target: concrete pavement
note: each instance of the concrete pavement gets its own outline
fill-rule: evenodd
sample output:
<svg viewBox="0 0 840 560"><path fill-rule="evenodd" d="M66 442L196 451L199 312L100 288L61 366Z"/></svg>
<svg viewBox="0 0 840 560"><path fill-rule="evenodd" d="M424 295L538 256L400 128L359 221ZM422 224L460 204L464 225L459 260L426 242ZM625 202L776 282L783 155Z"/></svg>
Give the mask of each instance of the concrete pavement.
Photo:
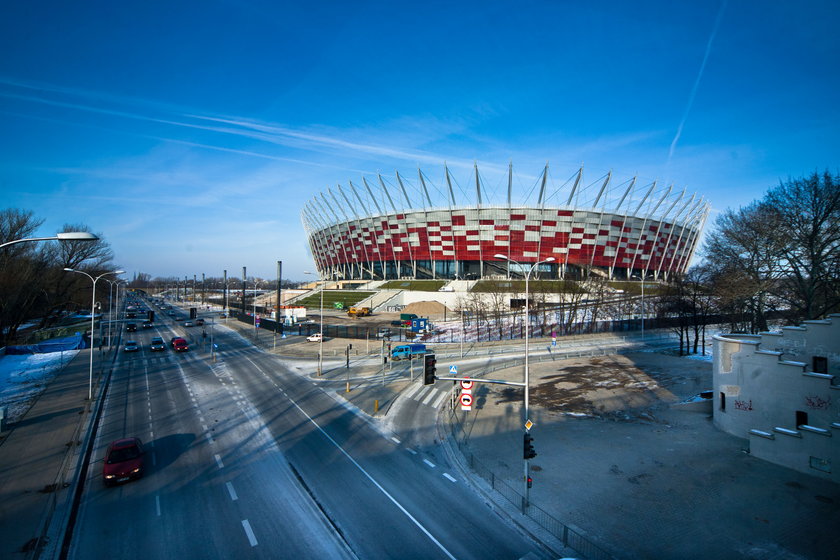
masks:
<svg viewBox="0 0 840 560"><path fill-rule="evenodd" d="M89 350L82 350L49 381L44 391L20 421L7 427L0 441L0 557L11 559L34 558L39 548L46 544L43 538L54 513L68 503L71 484L85 426L89 418Z"/></svg>

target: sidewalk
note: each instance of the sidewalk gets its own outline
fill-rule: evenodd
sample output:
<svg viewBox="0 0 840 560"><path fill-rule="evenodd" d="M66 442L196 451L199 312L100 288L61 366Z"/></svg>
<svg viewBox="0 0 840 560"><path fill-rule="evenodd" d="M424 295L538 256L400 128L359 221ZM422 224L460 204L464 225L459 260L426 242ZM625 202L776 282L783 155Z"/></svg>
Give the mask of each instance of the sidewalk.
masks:
<svg viewBox="0 0 840 560"><path fill-rule="evenodd" d="M32 558L39 539L45 532L56 505L64 504L69 497L69 486L74 474L75 459L82 437L81 431L88 417L89 365L89 350L82 350L52 379L35 403L20 421L7 427L0 443L0 558L15 559Z"/></svg>

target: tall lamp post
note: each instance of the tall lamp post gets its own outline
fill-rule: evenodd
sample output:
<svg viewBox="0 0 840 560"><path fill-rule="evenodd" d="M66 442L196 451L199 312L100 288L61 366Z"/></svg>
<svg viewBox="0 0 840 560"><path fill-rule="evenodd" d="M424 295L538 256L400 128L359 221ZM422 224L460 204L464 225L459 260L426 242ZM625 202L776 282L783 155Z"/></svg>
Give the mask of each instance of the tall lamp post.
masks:
<svg viewBox="0 0 840 560"><path fill-rule="evenodd" d="M531 274L539 264L555 261L554 257L549 257L532 264L525 275L525 355L524 378L524 405L525 427L526 439L529 436L531 423L529 416L529 329L530 325L529 316L529 279ZM529 503L529 493L530 488L529 479L529 460L526 456L524 460L525 504ZM495 254L494 258L502 259L516 264L521 267L524 265L502 254Z"/></svg>
<svg viewBox="0 0 840 560"><path fill-rule="evenodd" d="M93 365L93 347L95 320L95 302L96 282L104 276L111 274L117 275L126 272L123 270L117 270L103 273L95 278L86 272L70 268L64 268L65 271L82 274L88 277L92 282L91 324L90 346L89 379L89 393L88 400L92 401L92 387Z"/></svg>
<svg viewBox="0 0 840 560"><path fill-rule="evenodd" d="M110 348L112 345L112 333L113 313L112 296L114 285L118 284L119 280L112 281L106 278L102 279L109 283L109 313L108 336L108 347Z"/></svg>
<svg viewBox="0 0 840 560"><path fill-rule="evenodd" d="M641 283L642 312L641 315L641 332L642 338L644 341L645 333L645 297L644 292L645 284L644 275L640 276L634 275L630 278L639 278Z"/></svg>
<svg viewBox="0 0 840 560"><path fill-rule="evenodd" d="M324 334L323 329L323 298L326 281L325 279L319 277L319 280L322 284L320 298L320 330L319 351L318 372L318 376L322 376L322 367L323 345ZM317 275L315 272L304 271L304 274L313 275Z"/></svg>

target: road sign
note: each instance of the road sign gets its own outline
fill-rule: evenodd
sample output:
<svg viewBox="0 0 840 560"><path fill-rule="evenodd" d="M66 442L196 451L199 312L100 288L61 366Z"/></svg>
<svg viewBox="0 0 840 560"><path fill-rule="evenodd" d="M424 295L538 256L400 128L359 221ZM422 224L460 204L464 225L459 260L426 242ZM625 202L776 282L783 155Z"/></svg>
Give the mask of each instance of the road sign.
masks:
<svg viewBox="0 0 840 560"><path fill-rule="evenodd" d="M534 424L529 420L527 420L525 424L525 426L526 430L530 430L533 426Z"/></svg>
<svg viewBox="0 0 840 560"><path fill-rule="evenodd" d="M462 410L471 410L471 406L473 398L471 393L462 393L460 397L461 407Z"/></svg>
<svg viewBox="0 0 840 560"><path fill-rule="evenodd" d="M449 368L449 373L452 375L457 375L457 366L455 365L451 365Z"/></svg>
<svg viewBox="0 0 840 560"><path fill-rule="evenodd" d="M474 382L471 380L465 379L460 381L461 386L465 391L469 391L473 386Z"/></svg>

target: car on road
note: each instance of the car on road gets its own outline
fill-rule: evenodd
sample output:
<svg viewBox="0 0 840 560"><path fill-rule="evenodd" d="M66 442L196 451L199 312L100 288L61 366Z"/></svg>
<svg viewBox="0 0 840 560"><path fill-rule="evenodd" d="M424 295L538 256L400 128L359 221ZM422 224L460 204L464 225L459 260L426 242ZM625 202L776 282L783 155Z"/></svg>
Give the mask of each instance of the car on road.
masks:
<svg viewBox="0 0 840 560"><path fill-rule="evenodd" d="M106 485L111 485L142 477L144 470L144 453L141 439L134 437L117 440L108 445L104 459L103 472L103 480Z"/></svg>
<svg viewBox="0 0 840 560"><path fill-rule="evenodd" d="M227 314L225 312L221 312L219 315L220 318L227 318Z"/></svg>
<svg viewBox="0 0 840 560"><path fill-rule="evenodd" d="M321 342L323 337L322 338L322 333L315 333L307 337L307 341L316 342Z"/></svg>
<svg viewBox="0 0 840 560"><path fill-rule="evenodd" d="M166 347L164 342L161 337L152 337L150 344L150 351L165 351Z"/></svg>
<svg viewBox="0 0 840 560"><path fill-rule="evenodd" d="M142 328L147 329L152 328L153 326L152 322L146 321L142 323Z"/></svg>
<svg viewBox="0 0 840 560"><path fill-rule="evenodd" d="M132 340L129 340L125 342L124 347L124 352L137 352L139 349L137 342Z"/></svg>
<svg viewBox="0 0 840 560"><path fill-rule="evenodd" d="M184 327L190 327L194 326L194 325L193 321L188 321L190 320L186 321L183 324Z"/></svg>
<svg viewBox="0 0 840 560"><path fill-rule="evenodd" d="M126 331L129 332L136 332L137 330L137 325L134 323L128 323L126 326Z"/></svg>
<svg viewBox="0 0 840 560"><path fill-rule="evenodd" d="M199 326L203 326L205 324L205 320L201 318L199 318L195 320L195 325Z"/></svg>
<svg viewBox="0 0 840 560"><path fill-rule="evenodd" d="M188 344L186 340L182 338L175 338L172 343L173 349L177 352L185 352L189 350Z"/></svg>
<svg viewBox="0 0 840 560"><path fill-rule="evenodd" d="M383 327L378 329L377 336L379 338L390 340L391 334L391 329L386 327Z"/></svg>

